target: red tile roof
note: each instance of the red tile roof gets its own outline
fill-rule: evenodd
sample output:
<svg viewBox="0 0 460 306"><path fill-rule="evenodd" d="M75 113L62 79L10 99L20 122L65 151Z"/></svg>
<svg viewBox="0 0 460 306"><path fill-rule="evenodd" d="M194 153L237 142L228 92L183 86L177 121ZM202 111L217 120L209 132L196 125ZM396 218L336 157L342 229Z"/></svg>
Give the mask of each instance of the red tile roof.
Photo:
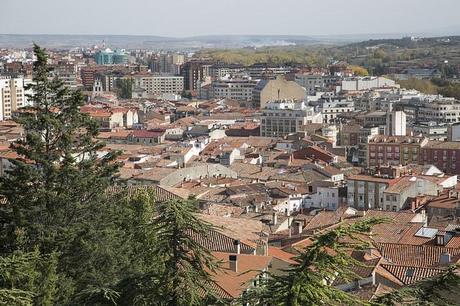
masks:
<svg viewBox="0 0 460 306"><path fill-rule="evenodd" d="M381 267L388 271L392 275L396 277L399 280L405 285L410 285L427 278L431 278L436 276L446 271L444 270L446 269L427 267L410 266L387 264L382 264Z"/></svg>
<svg viewBox="0 0 460 306"><path fill-rule="evenodd" d="M388 243L376 243L375 245L382 255L389 263L397 265L404 265L418 267L441 267L440 260L441 254L446 253L451 254L451 262L457 262L460 258L460 248L451 248L427 245L407 245Z"/></svg>
<svg viewBox="0 0 460 306"><path fill-rule="evenodd" d="M165 132L164 130L153 131L141 130L132 130L129 135L133 137L140 138L153 138L162 136Z"/></svg>
<svg viewBox="0 0 460 306"><path fill-rule="evenodd" d="M261 274L263 270L267 269L273 257L265 256L249 255L237 254L238 267L238 271L236 272L230 269L229 264L229 253L213 252L214 257L222 262L221 270L211 276L214 282L224 291L233 298L238 298L248 287L252 286L252 282L257 276Z"/></svg>

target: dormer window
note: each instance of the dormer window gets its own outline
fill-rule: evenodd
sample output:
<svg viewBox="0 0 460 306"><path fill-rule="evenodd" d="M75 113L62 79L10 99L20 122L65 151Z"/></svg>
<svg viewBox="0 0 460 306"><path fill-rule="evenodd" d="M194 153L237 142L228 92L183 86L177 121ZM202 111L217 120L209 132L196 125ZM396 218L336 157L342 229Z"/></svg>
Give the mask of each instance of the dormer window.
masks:
<svg viewBox="0 0 460 306"><path fill-rule="evenodd" d="M438 234L437 236L436 234L436 244L440 246L444 246L445 244L445 242L444 235L442 235Z"/></svg>

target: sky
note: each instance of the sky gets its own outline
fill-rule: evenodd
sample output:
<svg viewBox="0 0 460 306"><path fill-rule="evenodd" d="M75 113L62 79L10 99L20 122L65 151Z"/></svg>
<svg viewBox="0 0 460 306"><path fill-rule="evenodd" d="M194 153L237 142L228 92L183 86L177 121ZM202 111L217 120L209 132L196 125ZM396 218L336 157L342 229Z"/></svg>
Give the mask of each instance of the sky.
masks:
<svg viewBox="0 0 460 306"><path fill-rule="evenodd" d="M0 0L0 34L83 34L148 35L178 37L204 35L327 35L397 33L427 33L460 31L460 0L260 0Z"/></svg>

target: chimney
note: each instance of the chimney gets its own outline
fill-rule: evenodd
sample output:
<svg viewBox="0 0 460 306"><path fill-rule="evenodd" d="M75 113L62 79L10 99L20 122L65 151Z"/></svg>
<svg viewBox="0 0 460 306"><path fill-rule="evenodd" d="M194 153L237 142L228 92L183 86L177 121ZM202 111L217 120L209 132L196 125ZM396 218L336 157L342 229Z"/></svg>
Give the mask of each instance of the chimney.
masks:
<svg viewBox="0 0 460 306"><path fill-rule="evenodd" d="M240 254L240 240L237 239L233 241L234 249L235 247L235 252L236 254Z"/></svg>
<svg viewBox="0 0 460 306"><path fill-rule="evenodd" d="M273 212L272 217L272 224L275 225L277 224L277 213L275 212Z"/></svg>
<svg viewBox="0 0 460 306"><path fill-rule="evenodd" d="M303 230L303 226L302 222L296 222L296 226L297 234L301 235L299 234L301 234Z"/></svg>
<svg viewBox="0 0 460 306"><path fill-rule="evenodd" d="M451 255L447 252L445 252L440 255L440 264L445 265L449 264L451 261Z"/></svg>
<svg viewBox="0 0 460 306"><path fill-rule="evenodd" d="M229 255L229 260L230 270L232 270L234 272L238 272L237 261L237 255Z"/></svg>

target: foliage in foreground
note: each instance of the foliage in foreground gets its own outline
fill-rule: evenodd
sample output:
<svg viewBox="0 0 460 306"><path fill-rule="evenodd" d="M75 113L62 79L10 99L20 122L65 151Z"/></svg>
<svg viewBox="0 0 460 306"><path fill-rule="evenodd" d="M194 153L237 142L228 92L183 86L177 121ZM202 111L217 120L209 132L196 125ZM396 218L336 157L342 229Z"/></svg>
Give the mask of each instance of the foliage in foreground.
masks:
<svg viewBox="0 0 460 306"><path fill-rule="evenodd" d="M459 265L453 265L444 273L437 277L424 280L412 286L405 287L376 298L374 302L377 305L386 305L390 306L405 305L434 305L453 306L458 305L458 294L460 287Z"/></svg>
<svg viewBox="0 0 460 306"><path fill-rule="evenodd" d="M363 238L370 235L372 226L385 222L385 220L371 218L364 221L340 227L314 238L312 245L306 248L296 259L299 264L287 269L285 274L279 275L269 274L263 286L250 292L245 298L253 303L258 301L263 305L287 305L291 306L312 305L367 305L362 301L350 294L331 286L335 279L339 278L345 281L355 280L357 276L352 270L352 266L362 265L360 262L350 256L350 252L357 250L364 250L370 247L369 243Z"/></svg>

